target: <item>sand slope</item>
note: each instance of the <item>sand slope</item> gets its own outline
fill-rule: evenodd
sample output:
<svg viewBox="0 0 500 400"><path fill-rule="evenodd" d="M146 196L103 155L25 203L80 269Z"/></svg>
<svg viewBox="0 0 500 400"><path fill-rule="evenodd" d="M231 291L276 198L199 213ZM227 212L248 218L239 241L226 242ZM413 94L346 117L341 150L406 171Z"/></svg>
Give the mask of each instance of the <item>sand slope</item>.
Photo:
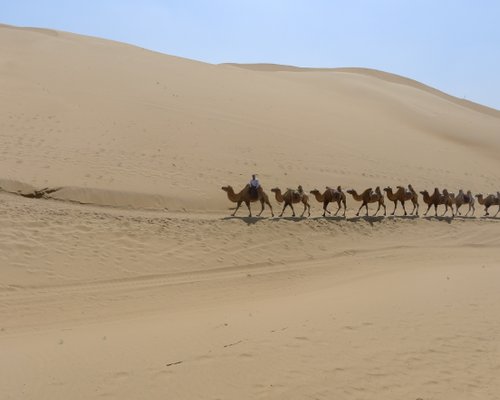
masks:
<svg viewBox="0 0 500 400"><path fill-rule="evenodd" d="M445 96L404 78L363 70L309 70L298 72L292 69L264 71L225 65L215 66L155 53L123 44L59 32L12 28L4 25L0 30L2 94L0 98L3 153L0 162L3 177L40 187L55 186L113 190L167 196L161 205L173 209L223 209L227 205L218 188L223 184L242 186L252 172L258 172L266 187L303 185L306 189L328 185L365 186L411 181L415 186L465 186L477 191L491 191L499 185L498 164L500 112Z"/></svg>
<svg viewBox="0 0 500 400"><path fill-rule="evenodd" d="M475 218L354 217L355 202L348 198L348 218L322 218L319 204L313 200L313 218L264 218L228 217L230 205L220 188L223 184L242 185L257 171L264 186L355 187L412 183L417 189L443 187L489 192L500 190L500 111L452 97L404 77L363 69L305 69L270 65L211 65L160 54L120 43L49 30L0 26L0 31L0 301L0 397L4 399L166 399L497 399L499 391L500 219L483 218L479 205Z"/></svg>

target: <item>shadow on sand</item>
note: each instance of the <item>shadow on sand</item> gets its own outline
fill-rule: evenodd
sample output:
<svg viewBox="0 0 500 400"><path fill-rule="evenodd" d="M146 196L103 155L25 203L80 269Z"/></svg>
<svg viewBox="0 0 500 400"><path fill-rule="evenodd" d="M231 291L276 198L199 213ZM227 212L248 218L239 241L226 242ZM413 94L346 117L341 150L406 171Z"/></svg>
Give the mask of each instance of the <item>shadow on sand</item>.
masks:
<svg viewBox="0 0 500 400"><path fill-rule="evenodd" d="M304 217L298 216L292 217L294 216L289 216L279 217L279 216L271 219L271 221L276 221L283 220L297 222L309 219L312 219L309 217Z"/></svg>
<svg viewBox="0 0 500 400"><path fill-rule="evenodd" d="M485 216L484 215L477 218L477 219L494 220L500 220L500 216L491 215Z"/></svg>
<svg viewBox="0 0 500 400"><path fill-rule="evenodd" d="M339 221L358 222L363 221L368 223L373 226L376 223L380 223L385 220L416 220L420 219L424 220L445 222L451 224L454 219L461 220L490 220L499 221L500 217L490 216L437 216L398 215L392 216L386 216L381 215L377 216L356 216L352 217L336 216L318 216L314 217L288 216L281 217L277 216L272 217L268 216L231 216L223 217L222 220L239 220L244 222L248 225L252 225L264 221L276 222L281 220L297 222L310 220L314 221L341 222Z"/></svg>
<svg viewBox="0 0 500 400"><path fill-rule="evenodd" d="M322 220L330 222L337 222L347 220L347 217L341 216L328 216L322 217L324 216L320 216L316 217L312 217L309 219L317 221Z"/></svg>
<svg viewBox="0 0 500 400"><path fill-rule="evenodd" d="M421 217L417 215L389 215L385 218L390 219L394 219L411 220L418 219Z"/></svg>
<svg viewBox="0 0 500 400"><path fill-rule="evenodd" d="M447 222L449 225L453 221L455 217L447 216L422 216L422 219L430 221L434 220L438 221Z"/></svg>
<svg viewBox="0 0 500 400"><path fill-rule="evenodd" d="M248 225L252 225L262 221L269 220L273 219L271 218L273 217L266 217L258 216L260 217L255 216L249 217L251 216L242 217L244 216L229 216L227 217L223 217L222 220L239 220L244 222Z"/></svg>
<svg viewBox="0 0 500 400"><path fill-rule="evenodd" d="M379 223L383 221L386 217L382 215L380 216L371 216L367 215L369 216L357 216L345 219L348 221L353 222L365 221L369 223L372 227L375 223Z"/></svg>

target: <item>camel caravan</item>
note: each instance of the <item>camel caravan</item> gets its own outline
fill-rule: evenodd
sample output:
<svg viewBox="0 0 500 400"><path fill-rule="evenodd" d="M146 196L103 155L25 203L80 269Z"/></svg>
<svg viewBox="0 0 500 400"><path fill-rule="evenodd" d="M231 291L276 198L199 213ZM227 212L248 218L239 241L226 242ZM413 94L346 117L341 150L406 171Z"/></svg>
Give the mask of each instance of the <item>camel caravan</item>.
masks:
<svg viewBox="0 0 500 400"><path fill-rule="evenodd" d="M309 193L322 205L323 217L332 214L328 209L329 203L337 203L337 209L333 216L337 216L342 209L342 217L346 216L347 205L346 193L350 195L354 201L361 203L356 213L358 217L363 208L365 209L365 216L369 216L368 204L375 203L377 208L373 216L377 215L382 207L384 217L387 213L385 200L394 204L394 208L391 215L395 215L399 203L403 210L404 216L419 216L419 196L410 183L407 187L398 186L394 189L388 185L382 191L378 185L375 189L369 188L359 193L354 189L349 189L344 192L341 186L334 188L327 186L323 192L313 188ZM484 208L485 216L490 216L489 211L490 206L499 206L493 217L497 216L500 211L500 193L484 195L480 194L473 195L469 189L466 193L461 188L456 195L446 189L440 190L436 187L431 195L426 189L419 192L423 201L428 207L423 215L426 216L433 207L435 217L454 216L474 217L476 200ZM254 174L251 181L239 193L235 193L230 185L222 187L231 202L236 203L236 207L231 216L235 216L242 203L247 206L250 218L252 216L250 203L260 201L261 209L257 216L261 216L266 204L269 208L273 218L275 216L268 196ZM309 197L300 184L297 189L288 188L283 191L277 187L270 189L275 196L275 200L283 207L279 216L282 217L287 207L291 209L292 217L296 216L294 205L303 205L302 218L307 211L307 216L311 215ZM413 208L410 213L407 212L405 203L410 204ZM444 206L444 212L438 216L438 206ZM459 209L467 207L467 212L463 215Z"/></svg>

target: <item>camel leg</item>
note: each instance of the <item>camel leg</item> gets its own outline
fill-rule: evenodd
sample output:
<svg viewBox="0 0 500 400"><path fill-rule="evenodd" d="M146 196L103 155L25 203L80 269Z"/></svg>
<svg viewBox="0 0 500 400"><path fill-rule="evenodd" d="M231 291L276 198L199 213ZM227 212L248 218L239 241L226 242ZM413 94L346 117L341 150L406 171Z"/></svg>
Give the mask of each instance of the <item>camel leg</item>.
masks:
<svg viewBox="0 0 500 400"><path fill-rule="evenodd" d="M306 209L307 207L308 213L308 218L310 215L310 205L308 203L304 203L304 209L302 214L301 216L302 218L305 213Z"/></svg>
<svg viewBox="0 0 500 400"><path fill-rule="evenodd" d="M245 203L248 209L249 213L249 217L252 217L251 209L250 207L250 203L249 201L245 201Z"/></svg>
<svg viewBox="0 0 500 400"><path fill-rule="evenodd" d="M344 210L343 217L345 217L346 211L346 202L347 201L343 200Z"/></svg>
<svg viewBox="0 0 500 400"><path fill-rule="evenodd" d="M324 214L323 212L323 217L327 216L326 215L326 213L331 214L331 213L327 208L327 207L329 203L329 201L324 201L323 206Z"/></svg>
<svg viewBox="0 0 500 400"><path fill-rule="evenodd" d="M293 205L294 204L290 203L290 207L292 210L292 216L295 217L296 215L294 210Z"/></svg>
<svg viewBox="0 0 500 400"><path fill-rule="evenodd" d="M341 208L341 202L340 200L336 203L338 204L338 208L334 215L334 216L338 216L337 215Z"/></svg>
<svg viewBox="0 0 500 400"><path fill-rule="evenodd" d="M475 206L476 205L472 204L473 205L468 207L472 207L472 212L471 216L474 216L475 210Z"/></svg>
<svg viewBox="0 0 500 400"><path fill-rule="evenodd" d="M448 204L445 204L445 212L441 215L444 216L447 214L448 210L448 208L451 208L452 216L453 217L454 215L452 206L449 207Z"/></svg>
<svg viewBox="0 0 500 400"><path fill-rule="evenodd" d="M428 208L424 214L424 216L427 216L428 213L432 205L433 204L428 204Z"/></svg>
<svg viewBox="0 0 500 400"><path fill-rule="evenodd" d="M362 204L358 210L358 211L356 215L357 216L359 216L359 211L360 213L361 209L367 204L363 203Z"/></svg>
<svg viewBox="0 0 500 400"><path fill-rule="evenodd" d="M383 202L379 202L377 211L376 211L374 215L375 217L382 206L384 209L384 216L386 216L386 207L384 203Z"/></svg>
<svg viewBox="0 0 500 400"><path fill-rule="evenodd" d="M260 216L264 210L264 200L262 199L260 200L261 206L261 210L257 216Z"/></svg>
<svg viewBox="0 0 500 400"><path fill-rule="evenodd" d="M269 201L270 200L266 200L265 202L269 207L271 212L271 216L274 217L274 215L272 207Z"/></svg>
<svg viewBox="0 0 500 400"><path fill-rule="evenodd" d="M458 206L460 205L456 205L456 209L455 213L458 215L462 215L461 214L459 210L461 206L462 205Z"/></svg>
<svg viewBox="0 0 500 400"><path fill-rule="evenodd" d="M400 201L402 205L404 212L405 217L407 214L405 207L405 202L404 201Z"/></svg>
<svg viewBox="0 0 500 400"><path fill-rule="evenodd" d="M493 216L496 217L500 211L500 206L499 204L499 209L498 209L496 214Z"/></svg>
<svg viewBox="0 0 500 400"><path fill-rule="evenodd" d="M398 200L394 201L394 209L391 215L395 215L395 213L397 206L397 201Z"/></svg>
<svg viewBox="0 0 500 400"><path fill-rule="evenodd" d="M489 206L485 206L485 216L489 216L488 210Z"/></svg>
<svg viewBox="0 0 500 400"><path fill-rule="evenodd" d="M236 216L235 215L241 205L242 202L240 200L238 203L237 201L237 206L235 210L232 215L232 216Z"/></svg>
<svg viewBox="0 0 500 400"><path fill-rule="evenodd" d="M283 207L282 211L279 217L282 217L286 208L288 204L288 203L285 202L284 206Z"/></svg>
<svg viewBox="0 0 500 400"><path fill-rule="evenodd" d="M438 205L436 204L434 205L435 209L435 215L437 218L438 214L437 216L437 211Z"/></svg>

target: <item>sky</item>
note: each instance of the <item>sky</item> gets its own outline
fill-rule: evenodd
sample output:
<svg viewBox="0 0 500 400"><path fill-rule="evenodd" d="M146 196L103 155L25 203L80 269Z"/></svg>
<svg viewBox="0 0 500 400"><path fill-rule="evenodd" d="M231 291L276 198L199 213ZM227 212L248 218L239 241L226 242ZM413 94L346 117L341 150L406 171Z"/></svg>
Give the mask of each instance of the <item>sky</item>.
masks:
<svg viewBox="0 0 500 400"><path fill-rule="evenodd" d="M242 63L272 63L311 67L362 67L378 69L411 78L455 96L500 109L500 1L492 0L291 0L70 0L0 0L0 23L20 26L45 27L120 41L168 54L211 63L237 62Z"/></svg>

